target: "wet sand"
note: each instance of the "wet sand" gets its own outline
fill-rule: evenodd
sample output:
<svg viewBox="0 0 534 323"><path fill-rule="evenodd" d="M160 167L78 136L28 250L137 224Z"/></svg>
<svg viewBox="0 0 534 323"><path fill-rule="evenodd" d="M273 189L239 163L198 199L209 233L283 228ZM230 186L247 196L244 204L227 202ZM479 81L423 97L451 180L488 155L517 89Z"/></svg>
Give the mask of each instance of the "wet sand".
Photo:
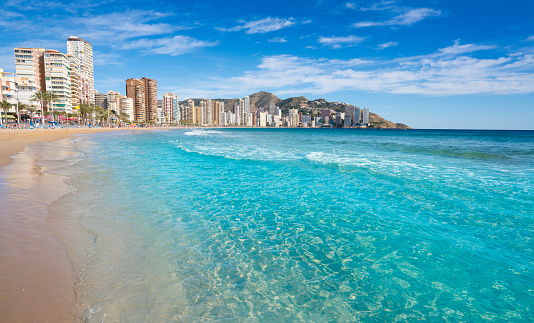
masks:
<svg viewBox="0 0 534 323"><path fill-rule="evenodd" d="M75 299L74 290L75 274L64 245L61 240L54 236L47 223L47 206L68 190L63 177L45 173L37 163L40 158L44 158L42 149L25 147L41 142L50 142L69 137L74 134L89 133L114 130L114 129L98 129L75 128L71 129L30 129L0 130L0 215L0 322L72 322L74 318L72 311Z"/></svg>
<svg viewBox="0 0 534 323"><path fill-rule="evenodd" d="M68 153L60 148L52 152L46 149L39 143L56 141L77 134L122 130L132 130L128 128L111 129L107 128L73 128L71 129L56 129L0 130L0 322L72 322L75 318L73 311L75 301L74 286L76 279L76 274L63 241L54 235L47 222L48 206L62 195L68 192L68 186L64 183L65 177L48 173L46 167L41 167L38 161L60 157Z"/></svg>
<svg viewBox="0 0 534 323"><path fill-rule="evenodd" d="M6 129L0 130L0 168L12 162L10 156L11 156L23 150L25 146L31 145L38 142L49 142L79 134L101 132L108 131L127 130L132 128L63 128L61 129ZM133 128L137 130L139 128Z"/></svg>

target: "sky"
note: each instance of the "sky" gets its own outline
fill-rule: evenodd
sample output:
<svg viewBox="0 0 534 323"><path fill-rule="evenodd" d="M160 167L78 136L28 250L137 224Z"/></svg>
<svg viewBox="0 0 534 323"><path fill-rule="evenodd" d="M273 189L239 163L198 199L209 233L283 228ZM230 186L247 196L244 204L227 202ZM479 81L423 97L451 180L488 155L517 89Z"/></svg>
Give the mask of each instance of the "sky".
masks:
<svg viewBox="0 0 534 323"><path fill-rule="evenodd" d="M0 68L15 72L13 47L42 47L66 52L66 38L75 35L93 44L95 87L100 93L112 90L125 94L125 79L147 77L158 81L158 96L174 91L181 100L192 98L228 98L243 97L259 91L270 91L282 99L294 96L345 102L374 112L391 121L405 123L415 128L466 129L534 129L534 0L487 1L429 0L341 1L318 0L302 1L159 1L109 1L87 0L70 1L6 0L0 7Z"/></svg>

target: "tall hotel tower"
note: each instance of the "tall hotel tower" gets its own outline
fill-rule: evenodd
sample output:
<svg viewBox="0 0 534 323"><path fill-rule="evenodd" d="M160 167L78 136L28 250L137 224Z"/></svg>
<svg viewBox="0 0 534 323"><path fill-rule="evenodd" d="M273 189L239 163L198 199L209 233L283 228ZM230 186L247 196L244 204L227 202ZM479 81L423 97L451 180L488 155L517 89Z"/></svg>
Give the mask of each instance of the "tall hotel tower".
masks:
<svg viewBox="0 0 534 323"><path fill-rule="evenodd" d="M139 123L150 122L155 122L157 118L157 81L144 77L141 79L137 79L131 78L126 80L126 97L133 99L134 115L134 121Z"/></svg>
<svg viewBox="0 0 534 323"><path fill-rule="evenodd" d="M42 65L42 60L45 50L44 48L26 48L20 47L18 48L14 48L16 72L17 76L25 78L28 80L21 88L19 85L19 93L18 93L20 102L29 105L33 105L37 106L39 104L30 101L30 97L37 91L40 91L42 86L41 84L42 76L44 73L44 68Z"/></svg>
<svg viewBox="0 0 534 323"><path fill-rule="evenodd" d="M76 36L70 36L67 41L67 54L72 55L77 59L78 83L78 92L79 102L88 104L90 103L95 104L94 83L93 58L93 52L92 45L86 41Z"/></svg>

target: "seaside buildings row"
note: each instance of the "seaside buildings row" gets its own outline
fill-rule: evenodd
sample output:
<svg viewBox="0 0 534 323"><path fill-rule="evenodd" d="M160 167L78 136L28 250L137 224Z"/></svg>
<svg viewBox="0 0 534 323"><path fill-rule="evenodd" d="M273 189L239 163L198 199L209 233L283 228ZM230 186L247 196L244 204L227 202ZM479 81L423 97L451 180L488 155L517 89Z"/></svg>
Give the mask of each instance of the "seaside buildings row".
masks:
<svg viewBox="0 0 534 323"><path fill-rule="evenodd" d="M157 81L143 77L142 79L126 79L126 96L120 96L117 92L110 91L100 99L97 93L97 105L114 110L117 114L123 112L123 108L128 107L128 115L131 121L138 123L156 123L204 126L235 126L258 127L365 127L369 125L369 108L360 109L351 105L345 105L345 112L338 112L328 109L322 109L319 116L316 112L309 111L305 114L297 109L289 109L287 115L283 115L282 110L271 101L267 107L259 107L255 112L251 112L251 102L249 96L244 97L230 107L226 107L224 101L206 99L188 100L180 103L178 96L173 93L163 94L163 100L157 100ZM123 105L124 100L132 100ZM119 102L113 103L117 98ZM303 108L299 110L307 110Z"/></svg>
<svg viewBox="0 0 534 323"><path fill-rule="evenodd" d="M37 91L45 91L53 93L56 98L49 109L72 113L72 109L82 104L90 104L95 102L94 91L93 50L91 44L79 37L72 36L67 39L67 54L54 49L18 47L14 49L15 66L16 72L11 74L0 69L0 97L13 105L19 103L29 106L39 106L38 102L29 100Z"/></svg>
<svg viewBox="0 0 534 323"><path fill-rule="evenodd" d="M82 104L94 105L113 112L117 116L123 116L131 122L138 123L176 124L206 126L313 127L340 127L367 126L369 122L369 110L346 105L343 113L328 109L316 110L307 112L305 106L298 109L289 109L287 115L271 101L267 107L258 107L254 113L251 109L251 101L249 96L240 99L230 107L226 107L224 101L204 99L183 101L181 105L175 93L165 93L162 100L158 100L157 81L144 77L140 79L131 78L126 80L126 92L124 96L117 92L98 93L94 87L93 49L90 43L79 37L72 36L67 39L67 54L54 49L14 47L14 53L16 72L11 74L0 69L0 98L13 106L20 104L30 107L39 107L40 103L30 99L38 91L52 92L56 98L44 112L51 110L71 113Z"/></svg>

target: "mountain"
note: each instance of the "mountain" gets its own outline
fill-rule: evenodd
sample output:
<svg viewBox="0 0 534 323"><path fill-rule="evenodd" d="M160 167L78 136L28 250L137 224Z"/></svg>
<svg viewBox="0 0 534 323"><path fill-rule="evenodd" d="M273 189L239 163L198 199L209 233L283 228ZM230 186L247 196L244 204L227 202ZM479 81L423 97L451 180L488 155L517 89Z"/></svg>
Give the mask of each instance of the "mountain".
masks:
<svg viewBox="0 0 534 323"><path fill-rule="evenodd" d="M293 97L282 100L275 96L273 93L262 91L250 95L251 112L255 113L260 108L267 110L270 102L272 102L281 109L283 115L287 115L289 109L293 108L297 109L304 114L320 114L320 110L327 109L343 112L347 103L339 102L329 102L322 98L313 100L310 100L303 96L297 97ZM380 129L412 129L408 126L401 123L395 123L387 120L374 113L370 112L370 127ZM224 102L226 111L232 110L233 104L239 104L239 98L234 98L232 99L215 99L215 100ZM200 104L201 99L191 99L195 102L195 106L201 105ZM187 100L185 101L181 101L180 104L187 105Z"/></svg>

